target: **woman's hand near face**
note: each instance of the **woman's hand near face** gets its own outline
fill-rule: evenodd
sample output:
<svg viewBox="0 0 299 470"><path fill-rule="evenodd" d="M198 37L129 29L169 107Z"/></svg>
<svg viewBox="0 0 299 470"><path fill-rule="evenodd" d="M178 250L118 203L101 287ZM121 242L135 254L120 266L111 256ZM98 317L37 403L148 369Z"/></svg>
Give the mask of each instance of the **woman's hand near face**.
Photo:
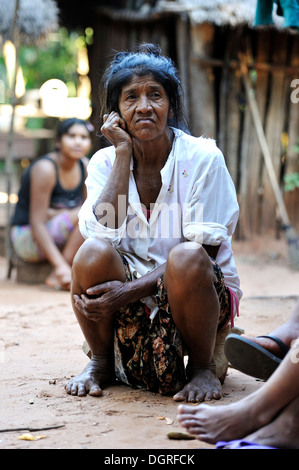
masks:
<svg viewBox="0 0 299 470"><path fill-rule="evenodd" d="M133 142L131 137L127 131L125 122L117 112L112 112L108 115L104 115L104 123L101 130L103 134L115 148L115 160L111 171L109 177L96 202L93 206L93 211L96 218L101 224L104 219L104 224L112 229L119 228L125 220L128 204L129 180L130 176L130 165L133 149ZM107 204L111 204L114 209L112 217L108 217L109 221L106 220L107 210ZM120 197L122 201L120 205Z"/></svg>
<svg viewBox="0 0 299 470"><path fill-rule="evenodd" d="M112 145L116 148L122 145L126 145L132 148L132 140L130 136L126 130L126 126L124 121L117 112L112 111L109 115L104 115L103 119L104 123L101 129L102 134L107 138Z"/></svg>

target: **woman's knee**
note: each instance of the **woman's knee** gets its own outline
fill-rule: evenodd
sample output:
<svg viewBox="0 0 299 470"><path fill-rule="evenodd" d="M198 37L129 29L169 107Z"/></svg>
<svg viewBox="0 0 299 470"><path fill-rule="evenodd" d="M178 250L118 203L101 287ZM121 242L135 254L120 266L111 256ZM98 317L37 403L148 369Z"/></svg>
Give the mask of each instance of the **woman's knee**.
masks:
<svg viewBox="0 0 299 470"><path fill-rule="evenodd" d="M174 247L170 252L167 263L167 270L170 275L179 278L181 283L185 280L188 282L196 277L197 280L214 278L214 273L210 259L205 249L200 244L193 242L184 242Z"/></svg>
<svg viewBox="0 0 299 470"><path fill-rule="evenodd" d="M123 264L120 256L113 246L106 241L94 238L86 239L78 250L74 258L72 270L73 272L73 277L80 279L80 278L96 280L98 283L108 279L119 278L123 271Z"/></svg>

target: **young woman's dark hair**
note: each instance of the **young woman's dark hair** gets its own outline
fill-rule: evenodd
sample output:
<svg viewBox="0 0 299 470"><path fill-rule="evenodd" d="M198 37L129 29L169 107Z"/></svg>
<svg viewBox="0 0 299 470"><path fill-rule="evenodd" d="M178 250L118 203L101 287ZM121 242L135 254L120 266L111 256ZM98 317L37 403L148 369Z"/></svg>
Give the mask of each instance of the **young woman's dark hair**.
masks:
<svg viewBox="0 0 299 470"><path fill-rule="evenodd" d="M173 116L169 124L188 132L188 126L183 107L183 94L181 84L176 67L171 59L162 55L160 46L146 43L138 46L131 52L121 52L117 53L103 76L101 91L105 94L101 97L102 105L102 114L108 114L112 111L119 112L119 101L122 88L135 76L141 77L146 75L150 75L158 82L162 85L168 97Z"/></svg>
<svg viewBox="0 0 299 470"><path fill-rule="evenodd" d="M83 125L88 131L90 135L90 137L93 131L93 126L87 121L77 118L69 118L59 123L56 133L56 141L60 141L63 135L67 134L68 130L74 125L76 124Z"/></svg>

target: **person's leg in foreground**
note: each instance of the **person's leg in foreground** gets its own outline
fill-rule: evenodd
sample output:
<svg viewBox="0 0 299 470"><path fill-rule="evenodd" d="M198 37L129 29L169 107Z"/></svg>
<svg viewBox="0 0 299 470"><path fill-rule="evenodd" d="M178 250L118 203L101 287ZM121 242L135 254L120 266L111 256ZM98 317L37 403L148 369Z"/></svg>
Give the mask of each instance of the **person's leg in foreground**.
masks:
<svg viewBox="0 0 299 470"><path fill-rule="evenodd" d="M299 341L297 340L279 367L261 388L238 402L227 405L220 406L196 405L198 406L179 405L178 421L189 433L195 435L197 439L214 444L219 441L229 441L237 439L243 439L263 445L281 448L299 448Z"/></svg>

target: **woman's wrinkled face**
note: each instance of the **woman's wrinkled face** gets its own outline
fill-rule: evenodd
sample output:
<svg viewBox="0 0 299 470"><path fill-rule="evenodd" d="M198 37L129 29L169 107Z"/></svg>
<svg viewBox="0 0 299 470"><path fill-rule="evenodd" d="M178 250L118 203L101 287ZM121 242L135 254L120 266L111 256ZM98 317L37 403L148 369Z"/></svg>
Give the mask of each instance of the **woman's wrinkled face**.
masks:
<svg viewBox="0 0 299 470"><path fill-rule="evenodd" d="M140 77L134 76L129 83L122 88L119 103L119 108L121 116L125 121L128 133L133 137L139 140L152 140L162 135L168 130L167 120L171 116L169 100L163 86L150 75Z"/></svg>

